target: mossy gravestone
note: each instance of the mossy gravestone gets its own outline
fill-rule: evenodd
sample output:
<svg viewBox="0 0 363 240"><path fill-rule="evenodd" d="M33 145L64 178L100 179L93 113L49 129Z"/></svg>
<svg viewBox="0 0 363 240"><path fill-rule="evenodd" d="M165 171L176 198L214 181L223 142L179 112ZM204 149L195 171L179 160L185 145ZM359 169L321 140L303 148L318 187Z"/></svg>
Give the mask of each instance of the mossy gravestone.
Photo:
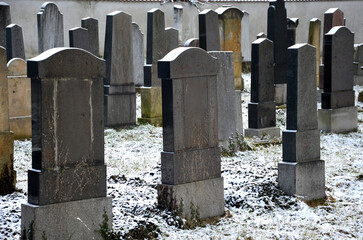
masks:
<svg viewBox="0 0 363 240"><path fill-rule="evenodd" d="M28 172L28 203L22 205L21 235L25 239L103 239L98 231L104 219L103 213L107 214L109 219L112 219L111 198L106 198L106 168L104 161L103 80L106 74L106 62L86 51L76 48L55 48L45 52L38 56L27 61L28 75L31 79L32 119L32 167Z"/></svg>
<svg viewBox="0 0 363 240"><path fill-rule="evenodd" d="M221 175L221 165L220 150L218 146L217 111L217 81L218 61L201 48L192 48L180 47L170 52L158 62L158 68L159 76L162 80L163 138L163 150L161 157L162 184L158 185L158 203L160 207L169 209L187 218L205 218L223 215L224 211L223 179Z"/></svg>

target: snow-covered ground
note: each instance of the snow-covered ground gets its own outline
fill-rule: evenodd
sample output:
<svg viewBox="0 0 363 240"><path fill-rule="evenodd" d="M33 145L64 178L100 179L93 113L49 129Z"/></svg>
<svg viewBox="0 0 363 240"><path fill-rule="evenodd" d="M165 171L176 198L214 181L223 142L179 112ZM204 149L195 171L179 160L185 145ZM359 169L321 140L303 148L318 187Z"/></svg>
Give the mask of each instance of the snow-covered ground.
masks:
<svg viewBox="0 0 363 240"><path fill-rule="evenodd" d="M282 161L282 143L253 145L254 139L245 139L254 149L249 151L237 152L233 157L222 157L222 174L224 178L226 216L214 221L200 223L196 228L188 229L188 222L156 208L156 186L160 181L160 153L162 149L162 129L147 125L142 125L129 129L105 129L105 161L108 167L108 195L113 197L113 230L125 238L196 239L363 239L363 103L357 103L359 110L359 128L357 132L342 134L321 134L321 157L326 163L326 187L327 201L307 203L295 197L287 196L277 188L277 163ZM20 239L20 204L26 202L27 169L31 167L31 141L15 141L14 164L17 174L19 191L5 196L0 196L0 239ZM242 92L244 129L247 127L247 104L249 100L249 92ZM277 113L277 125L284 129L286 108L278 108ZM249 75L244 75L249 90ZM363 91L363 87L355 87L356 92ZM140 101L138 95L138 114L140 114Z"/></svg>

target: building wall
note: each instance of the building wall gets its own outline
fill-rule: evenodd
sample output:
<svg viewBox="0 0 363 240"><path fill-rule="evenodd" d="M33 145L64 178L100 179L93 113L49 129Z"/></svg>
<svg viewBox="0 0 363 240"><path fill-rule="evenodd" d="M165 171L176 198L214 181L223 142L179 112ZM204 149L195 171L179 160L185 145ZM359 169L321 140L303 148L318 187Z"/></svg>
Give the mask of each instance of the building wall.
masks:
<svg viewBox="0 0 363 240"><path fill-rule="evenodd" d="M81 18L88 17L93 17L99 19L99 27L100 47L101 55L103 55L103 50L105 34L105 30L106 14L110 13L117 10L124 11L132 15L134 22L138 23L144 35L146 45L146 37L147 11L153 8L159 8L165 13L166 23L166 27L173 27L173 5L183 5L183 39L186 40L194 37L198 37L198 9L189 3L184 2L176 3L169 2L164 4L157 2L131 2L72 0L53 0L58 6L64 17L64 32L65 46L69 46L69 41L68 30L81 25ZM312 18L316 17L320 19L323 27L323 15L326 10L333 7L338 7L344 12L347 26L351 31L355 32L355 43L359 43L363 42L363 1L323 1L318 2L286 2L287 17L299 17L299 25L297 29L297 43L307 42L309 21ZM29 58L36 56L38 52L37 35L37 14L45 0L8 0L7 2L10 6L12 22L20 25L23 29L26 57ZM250 14L250 42L254 41L259 32L267 32L267 14L268 2L228 2L227 4L234 6L246 11ZM206 2L200 6L200 10L207 9L215 9L227 3L217 2Z"/></svg>

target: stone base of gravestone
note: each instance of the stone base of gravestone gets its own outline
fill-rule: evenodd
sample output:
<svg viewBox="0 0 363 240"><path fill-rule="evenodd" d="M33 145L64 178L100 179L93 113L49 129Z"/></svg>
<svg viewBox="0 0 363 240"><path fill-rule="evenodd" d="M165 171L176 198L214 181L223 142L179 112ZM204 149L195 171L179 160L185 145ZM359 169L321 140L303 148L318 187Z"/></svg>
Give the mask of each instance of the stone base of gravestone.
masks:
<svg viewBox="0 0 363 240"><path fill-rule="evenodd" d="M362 76L356 75L354 75L354 77L353 84L356 85L362 86L363 84L363 74Z"/></svg>
<svg viewBox="0 0 363 240"><path fill-rule="evenodd" d="M344 107L346 108L328 109L318 109L318 122L319 130L322 130L326 132L342 133L352 131L357 131L357 124L358 120L357 116L358 114L357 107Z"/></svg>
<svg viewBox="0 0 363 240"><path fill-rule="evenodd" d="M16 173L13 169L13 164L14 142L14 134L11 132L0 132L0 195L8 194L11 193L15 190L16 180Z"/></svg>
<svg viewBox="0 0 363 240"><path fill-rule="evenodd" d="M140 123L149 123L156 126L161 126L162 124L162 106L161 87L142 87L140 88L141 98L141 113L142 117L138 119L139 124Z"/></svg>
<svg viewBox="0 0 363 240"><path fill-rule="evenodd" d="M358 75L363 76L363 68L362 70L363 63L357 62L353 62L354 71L354 75Z"/></svg>
<svg viewBox="0 0 363 240"><path fill-rule="evenodd" d="M323 89L317 88L317 101L320 102L321 102L321 95L323 91Z"/></svg>
<svg viewBox="0 0 363 240"><path fill-rule="evenodd" d="M265 128L257 129L251 128L245 129L245 137L251 137L256 136L260 138L264 136L268 135L272 137L279 137L281 136L280 132L280 128L278 127L268 127L270 128Z"/></svg>
<svg viewBox="0 0 363 240"><path fill-rule="evenodd" d="M316 161L302 162L282 162L278 164L278 178L279 188L287 194L290 195L304 196L303 200L307 201L317 199L321 199L325 198L325 162L322 160L314 160Z"/></svg>
<svg viewBox="0 0 363 240"><path fill-rule="evenodd" d="M112 230L112 198L108 197L104 197L102 198L97 198L53 204L41 206L29 204L22 204L21 209L21 231L22 239L67 239L71 240L88 239L103 239L99 231L107 216L108 220L107 224L109 229Z"/></svg>
<svg viewBox="0 0 363 240"><path fill-rule="evenodd" d="M105 126L113 127L122 126L129 126L136 125L136 92L130 92L132 93L117 94L105 96L105 109L107 106L107 117L105 117Z"/></svg>
<svg viewBox="0 0 363 240"><path fill-rule="evenodd" d="M276 104L277 105L281 105L286 104L287 94L287 84L275 84L275 96L274 100Z"/></svg>
<svg viewBox="0 0 363 240"><path fill-rule="evenodd" d="M158 184L158 203L159 207L167 209L174 212L184 218L189 219L197 218L204 219L212 217L221 216L224 214L224 196L223 177L182 184L174 185Z"/></svg>

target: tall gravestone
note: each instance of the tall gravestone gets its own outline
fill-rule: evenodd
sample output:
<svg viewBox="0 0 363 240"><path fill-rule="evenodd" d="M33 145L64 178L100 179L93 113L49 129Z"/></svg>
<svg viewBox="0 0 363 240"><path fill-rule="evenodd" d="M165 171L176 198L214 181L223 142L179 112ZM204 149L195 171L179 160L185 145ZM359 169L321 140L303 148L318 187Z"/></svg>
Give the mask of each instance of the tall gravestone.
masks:
<svg viewBox="0 0 363 240"><path fill-rule="evenodd" d="M20 58L25 59L25 53L24 46L22 29L19 25L15 24L11 24L6 27L6 41L7 57L7 61L9 61L13 58Z"/></svg>
<svg viewBox="0 0 363 240"><path fill-rule="evenodd" d="M136 97L133 73L133 65L132 56L133 52L132 33L132 16L126 13L118 10L107 15L105 42L104 57L106 64L107 76L104 83L105 93L105 126L115 127L119 126L136 125Z"/></svg>
<svg viewBox="0 0 363 240"><path fill-rule="evenodd" d="M243 11L243 16L241 24L241 50L243 58L243 62L246 63L250 63L251 61L251 53L250 34L250 15L247 11Z"/></svg>
<svg viewBox="0 0 363 240"><path fill-rule="evenodd" d="M359 43L361 44L357 44L355 48L355 53L353 65L354 69L354 85L363 85L363 72L362 68L363 64L363 43Z"/></svg>
<svg viewBox="0 0 363 240"><path fill-rule="evenodd" d="M132 25L132 33L133 53L133 71L134 82L136 86L143 86L144 84L144 35L141 31L140 28L137 23L133 22Z"/></svg>
<svg viewBox="0 0 363 240"><path fill-rule="evenodd" d="M183 41L183 7L180 5L174 5L173 10L174 10L173 21L173 25L174 29L178 30L178 41L179 45L181 45Z"/></svg>
<svg viewBox="0 0 363 240"><path fill-rule="evenodd" d="M8 89L8 85L6 63L6 51L4 47L0 47L0 195L9 194L15 190L16 178L16 174L13 168L14 144L14 134L10 131L9 118L9 112Z"/></svg>
<svg viewBox="0 0 363 240"><path fill-rule="evenodd" d="M329 132L343 132L352 131L357 129L357 108L354 107L355 101L355 96L353 88L353 63L352 65L353 54L354 34L346 27L342 26L338 26L332 28L324 37L324 88L322 94L322 109L319 109L318 115L319 117L319 129Z"/></svg>
<svg viewBox="0 0 363 240"><path fill-rule="evenodd" d="M288 47L294 45L296 42L296 30L299 24L299 19L297 18L287 18L287 45Z"/></svg>
<svg viewBox="0 0 363 240"><path fill-rule="evenodd" d="M316 74L317 86L319 86L319 78L320 58L320 44L321 26L321 22L318 18L314 18L310 20L309 25L308 39L308 43L316 48Z"/></svg>
<svg viewBox="0 0 363 240"><path fill-rule="evenodd" d="M63 19L63 14L59 10L56 4L51 2L47 2L42 5L40 10L37 15L38 39L38 48L39 54L49 49L57 47L64 47Z"/></svg>
<svg viewBox="0 0 363 240"><path fill-rule="evenodd" d="M235 89L240 90L244 88L244 84L242 76L242 70L241 33L242 33L241 26L242 19L244 13L239 9L234 7L228 6L224 6L215 10L218 14L219 18L219 32L220 44L221 48L220 51L233 51L234 63L234 71L235 85Z"/></svg>
<svg viewBox="0 0 363 240"><path fill-rule="evenodd" d="M218 13L213 10L209 9L206 9L199 13L198 17L199 19L199 47L207 51L220 51L221 49L219 37L219 26Z"/></svg>
<svg viewBox="0 0 363 240"><path fill-rule="evenodd" d="M103 84L103 80L106 74L106 66L105 61L81 49L73 48L56 48L47 51L38 56L27 61L28 75L31 79L32 97L32 167L28 172L28 203L22 205L21 233L23 239L102 239L101 234L97 231L104 220L104 213L112 220L112 213L111 198L106 197L106 167L104 163Z"/></svg>
<svg viewBox="0 0 363 240"><path fill-rule="evenodd" d="M294 195L301 196L306 201L325 198L325 162L320 159L320 133L318 129L316 97L311 97L316 95L316 66L314 60L316 51L313 46L306 44L297 44L288 48L287 85L287 122L286 129L283 133L283 161L278 164L278 184L280 189L289 195Z"/></svg>
<svg viewBox="0 0 363 240"><path fill-rule="evenodd" d="M249 128L245 130L245 136L249 137L256 136L261 137L265 135L269 135L273 137L280 137L280 128L276 127L276 116L275 109L276 105L274 101L274 69L273 46L273 42L266 38L259 38L252 43L251 81L251 101L248 105L248 120Z"/></svg>
<svg viewBox="0 0 363 240"><path fill-rule="evenodd" d="M286 21L287 15L284 0L270 0L269 3L268 13L267 32L267 38L274 42L274 73L275 95L275 101L278 105L286 103L286 90L287 92L286 82L287 50L288 46L287 37L287 26Z"/></svg>
<svg viewBox="0 0 363 240"><path fill-rule="evenodd" d="M70 47L80 48L86 50L86 51L90 51L89 41L88 30L84 28L80 27L76 27L69 30L69 43Z"/></svg>
<svg viewBox="0 0 363 240"><path fill-rule="evenodd" d="M228 149L229 147L229 139L233 139L236 143L237 141L236 136L243 136L242 116L241 99L241 90L234 90L234 82L233 59L233 52L222 51L215 51L213 52L207 52L212 56L218 59L217 89L217 96L218 136L219 146Z"/></svg>
<svg viewBox="0 0 363 240"><path fill-rule="evenodd" d="M10 7L7 3L3 2L0 2L0 46L4 47L5 49L6 45L6 28L11 22Z"/></svg>
<svg viewBox="0 0 363 240"><path fill-rule="evenodd" d="M223 215L224 211L223 179L221 175L221 162L218 144L217 109L217 81L218 61L200 48L187 48L181 47L170 52L162 59L158 63L159 76L162 80L163 116L163 150L161 157L162 184L158 185L158 202L159 206L176 212L187 218L193 218L193 212L203 219Z"/></svg>
<svg viewBox="0 0 363 240"><path fill-rule="evenodd" d="M84 28L88 30L88 35L89 51L96 56L98 56L100 55L99 50L99 37L98 24L98 20L94 18L88 17L86 18L82 18L81 20L81 24L82 28Z"/></svg>
<svg viewBox="0 0 363 240"><path fill-rule="evenodd" d="M322 89L324 88L324 73L325 53L324 55L325 49L324 42L325 34L327 34L333 27L338 26L344 26L345 24L344 14L340 9L336 8L329 8L324 14L323 38L323 42L322 63L320 66L319 71L320 76L319 79L319 88Z"/></svg>
<svg viewBox="0 0 363 240"><path fill-rule="evenodd" d="M161 81L158 77L157 70L157 61L164 57L170 51L178 46L178 31L173 28L165 28L164 12L156 8L154 8L147 12L147 36L146 63L144 66L144 87L140 89L141 95L141 117L137 120L142 123L148 123L156 125L162 125Z"/></svg>
<svg viewBox="0 0 363 240"><path fill-rule="evenodd" d="M10 129L14 134L14 139L20 139L31 138L31 80L27 76L27 68L26 61L20 58L14 58L7 63L8 74L8 85L9 107L9 119Z"/></svg>

